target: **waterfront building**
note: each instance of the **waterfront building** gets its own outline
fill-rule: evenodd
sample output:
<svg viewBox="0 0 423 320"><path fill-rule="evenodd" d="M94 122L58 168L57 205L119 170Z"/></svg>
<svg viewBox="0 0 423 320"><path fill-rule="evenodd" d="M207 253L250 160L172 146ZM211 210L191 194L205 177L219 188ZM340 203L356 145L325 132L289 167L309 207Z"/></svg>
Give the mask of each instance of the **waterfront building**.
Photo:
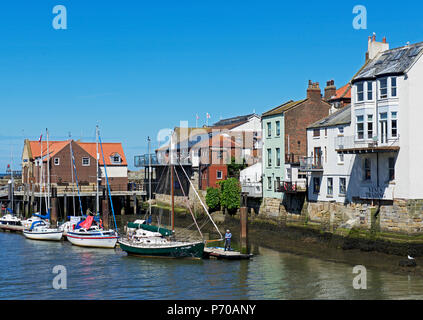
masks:
<svg viewBox="0 0 423 320"><path fill-rule="evenodd" d="M351 154L337 154L335 145L336 139L352 135L351 120L351 105L348 105L325 118L316 122L307 128L307 141L308 157L301 161L300 172L307 172L308 190L308 202L315 202L319 201L328 202L334 202L343 203L351 201L355 186L350 184L350 179L351 169L355 159L355 155Z"/></svg>
<svg viewBox="0 0 423 320"><path fill-rule="evenodd" d="M289 101L264 113L262 117L263 147L262 146L263 162L263 202L262 206L264 211L273 211L278 207L284 197L284 205L288 206L293 203L301 203L301 201L291 201L295 197L305 198L306 188L306 176L298 171L301 159L307 156L307 139L306 128L313 123L318 120L328 116L331 106L322 96L319 84L309 81L306 98L298 101Z"/></svg>
<svg viewBox="0 0 423 320"><path fill-rule="evenodd" d="M421 99L421 87L423 83L423 43L412 44L390 50L385 38L382 42L377 42L374 35L368 42L368 59L365 65L352 80L352 100L351 119L352 135L338 138L336 142L336 149L339 154L355 154L356 158L352 170L352 177L361 187L354 196L370 200L423 199L423 172L420 165L420 157L423 153L423 145L421 144L422 130L421 120L423 116L423 110L419 107Z"/></svg>
<svg viewBox="0 0 423 320"><path fill-rule="evenodd" d="M47 154L47 143L43 141L43 149L41 155L41 141L35 141L25 140L22 156L22 183L34 185L37 190L43 187L39 186L41 172L45 186L47 182L47 165L49 166L51 186L58 187L58 190L67 189L72 190L72 179L76 188L76 177L77 176L79 185L85 189L95 190L96 180L96 143L85 143L78 141L71 140L61 141L49 141L49 154ZM121 142L120 143L104 143L102 144L109 182L112 191L126 191L128 187L128 166ZM100 176L102 180L101 185L106 185L106 181L103 158L99 147L100 158L99 163ZM71 146L74 156L76 171L72 171Z"/></svg>

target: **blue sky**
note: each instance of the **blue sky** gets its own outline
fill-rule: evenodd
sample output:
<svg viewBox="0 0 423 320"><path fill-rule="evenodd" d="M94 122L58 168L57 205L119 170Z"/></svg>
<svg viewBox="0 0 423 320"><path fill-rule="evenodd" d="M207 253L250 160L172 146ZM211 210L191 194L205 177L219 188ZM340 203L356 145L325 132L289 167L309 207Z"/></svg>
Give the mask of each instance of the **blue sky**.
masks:
<svg viewBox="0 0 423 320"><path fill-rule="evenodd" d="M122 142L131 169L134 155L146 153L148 135L153 138L153 146L157 147L156 137L159 129L172 128L184 120L194 127L196 112L200 117L199 124L205 124L207 111L211 114L210 123L223 118L255 112L259 114L290 99L302 99L305 95L308 80L318 81L323 88L327 80L334 79L337 87L345 84L364 62L368 36L375 32L379 41L385 35L392 48L411 43L423 41L423 21L420 15L423 5L418 3L400 6L394 1L299 1L288 4L282 1L91 1L24 1L1 3L0 12L1 39L0 44L0 104L2 112L0 132L0 172L4 172L13 155L14 168L18 169L24 138L35 139L48 127L52 139L65 139L71 133L73 138L85 141L95 141L95 124L100 123L102 141ZM352 10L355 5L366 5L368 15L367 30L355 30L352 25L354 17ZM67 30L54 30L52 8L59 3L67 8Z"/></svg>

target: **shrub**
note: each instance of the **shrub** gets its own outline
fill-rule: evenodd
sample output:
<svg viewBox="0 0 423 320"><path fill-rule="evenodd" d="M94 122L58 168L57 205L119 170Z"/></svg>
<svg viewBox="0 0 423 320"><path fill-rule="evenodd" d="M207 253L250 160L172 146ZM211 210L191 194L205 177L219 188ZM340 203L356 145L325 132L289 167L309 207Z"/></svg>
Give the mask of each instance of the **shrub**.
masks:
<svg viewBox="0 0 423 320"><path fill-rule="evenodd" d="M209 187L208 189L207 187L206 202L207 205L211 211L216 211L220 209L221 199L221 194L220 189L216 188Z"/></svg>
<svg viewBox="0 0 423 320"><path fill-rule="evenodd" d="M240 208L241 202L241 187L238 180L234 178L230 178L226 180L219 182L221 189L221 206L227 209L229 213L233 214Z"/></svg>

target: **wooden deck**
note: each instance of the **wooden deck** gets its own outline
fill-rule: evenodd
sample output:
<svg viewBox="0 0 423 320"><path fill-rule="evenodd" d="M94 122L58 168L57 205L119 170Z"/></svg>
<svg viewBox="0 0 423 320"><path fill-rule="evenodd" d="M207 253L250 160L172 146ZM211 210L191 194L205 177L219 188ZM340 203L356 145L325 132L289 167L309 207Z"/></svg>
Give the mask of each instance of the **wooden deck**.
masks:
<svg viewBox="0 0 423 320"><path fill-rule="evenodd" d="M208 247L204 248L204 257L207 258L225 259L232 260L236 260L249 259L254 255L250 254L243 254L239 252L235 251L224 251L224 249L222 248L212 247L206 248Z"/></svg>
<svg viewBox="0 0 423 320"><path fill-rule="evenodd" d="M22 232L24 228L23 226L19 226L7 225L0 224L0 230L3 231L20 232Z"/></svg>

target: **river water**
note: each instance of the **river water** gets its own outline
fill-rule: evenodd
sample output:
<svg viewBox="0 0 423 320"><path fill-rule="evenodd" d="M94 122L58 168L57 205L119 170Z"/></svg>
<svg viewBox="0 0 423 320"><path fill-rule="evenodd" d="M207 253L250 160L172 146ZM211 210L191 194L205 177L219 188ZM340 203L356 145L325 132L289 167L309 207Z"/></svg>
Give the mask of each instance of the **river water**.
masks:
<svg viewBox="0 0 423 320"><path fill-rule="evenodd" d="M423 278L407 274L394 274L375 269L367 269L367 290L357 290L353 289L353 280L356 275L352 273L353 266L348 264L326 261L290 253L279 252L253 245L255 257L248 261L196 260L185 260L131 257L119 249L105 249L85 248L73 246L68 241L50 242L28 240L22 234L0 232L0 299L179 299L225 299L350 299L423 299ZM59 264L66 268L66 289L57 290L53 288L53 279L58 275L53 272L53 268Z"/></svg>

